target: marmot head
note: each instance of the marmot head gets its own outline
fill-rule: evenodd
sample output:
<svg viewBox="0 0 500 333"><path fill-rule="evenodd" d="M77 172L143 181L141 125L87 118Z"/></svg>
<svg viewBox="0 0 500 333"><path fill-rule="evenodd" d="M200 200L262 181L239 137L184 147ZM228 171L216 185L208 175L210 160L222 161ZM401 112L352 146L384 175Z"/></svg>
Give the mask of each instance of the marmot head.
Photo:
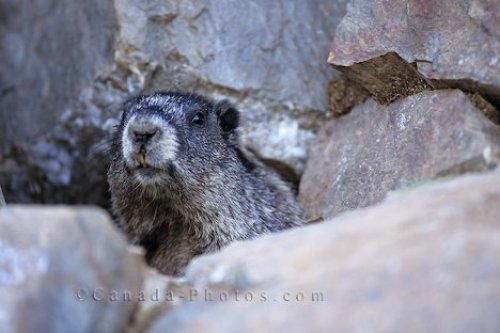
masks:
<svg viewBox="0 0 500 333"><path fill-rule="evenodd" d="M237 130L239 118L238 113L228 102L214 103L198 95L175 93L159 93L151 95L137 97L125 103L122 119L114 140L113 163L122 163L126 171L128 180L145 187L151 186L156 187L168 184L175 188L176 184L184 187L190 183L198 184L221 168L224 162L237 156Z"/></svg>

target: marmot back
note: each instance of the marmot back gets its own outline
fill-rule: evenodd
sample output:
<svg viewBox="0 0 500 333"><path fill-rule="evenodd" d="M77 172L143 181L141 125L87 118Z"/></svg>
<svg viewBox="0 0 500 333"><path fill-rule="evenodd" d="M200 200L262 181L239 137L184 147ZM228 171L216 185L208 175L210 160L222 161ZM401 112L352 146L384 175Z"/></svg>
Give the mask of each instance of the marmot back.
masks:
<svg viewBox="0 0 500 333"><path fill-rule="evenodd" d="M195 255L216 250L234 240L253 238L260 235L285 229L303 224L297 203L291 189L278 177L276 173L240 147L238 135L239 112L226 102L214 103L198 95L175 93L158 93L152 95L139 97L126 103L122 119L113 139L111 164L108 173L108 180L112 196L112 205L118 224L133 243L143 246L149 263L164 273L181 274L191 258Z"/></svg>

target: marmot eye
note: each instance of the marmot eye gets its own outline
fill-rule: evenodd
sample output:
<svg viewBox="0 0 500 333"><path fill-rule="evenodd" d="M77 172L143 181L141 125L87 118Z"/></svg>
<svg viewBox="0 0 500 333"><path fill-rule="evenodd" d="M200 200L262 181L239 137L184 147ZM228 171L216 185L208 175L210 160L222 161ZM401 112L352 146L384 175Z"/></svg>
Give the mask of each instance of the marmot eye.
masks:
<svg viewBox="0 0 500 333"><path fill-rule="evenodd" d="M191 121L194 124L198 126L203 126L205 123L205 114L202 112L196 112Z"/></svg>

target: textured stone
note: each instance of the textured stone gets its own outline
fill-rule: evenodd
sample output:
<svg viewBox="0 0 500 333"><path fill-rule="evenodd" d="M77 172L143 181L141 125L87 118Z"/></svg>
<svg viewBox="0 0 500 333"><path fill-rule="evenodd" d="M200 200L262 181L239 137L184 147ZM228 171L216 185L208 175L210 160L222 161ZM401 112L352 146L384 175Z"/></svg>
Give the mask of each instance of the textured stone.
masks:
<svg viewBox="0 0 500 333"><path fill-rule="evenodd" d="M485 170L495 167L500 159L500 128L486 119L481 112L474 107L465 94L457 90L442 90L422 93L405 98L387 106L380 105L370 100L355 108L347 115L329 121L318 135L318 140L311 150L307 167L301 181L299 197L309 219L327 218L346 210L367 206L382 200L389 191L410 185L415 182L429 180L442 176Z"/></svg>
<svg viewBox="0 0 500 333"><path fill-rule="evenodd" d="M376 0L372 1L352 0L349 4L346 15L338 26L328 61L335 66L349 66L382 56L391 52L395 52L409 63L416 63L419 72L429 79L442 81L448 87L458 88L480 92L498 107L500 103L500 14L500 2L496 0L466 0L462 1L450 0L437 1L427 0L398 0L394 1Z"/></svg>
<svg viewBox="0 0 500 333"><path fill-rule="evenodd" d="M257 0L240 2L226 0L196 1L187 0L153 1L128 0L72 2L55 6L52 0L1 0L0 13L10 13L0 18L0 163L0 182L10 202L76 203L96 203L108 207L107 185L105 181L108 141L107 135L119 119L121 104L130 95L159 90L186 89L217 98L229 98L243 111L246 129L243 133L245 144L273 163L283 162L299 173L303 171L307 148L320 124L327 115L326 85L338 75L324 62L336 26L345 12L346 0L272 1Z"/></svg>
<svg viewBox="0 0 500 333"><path fill-rule="evenodd" d="M272 1L256 0L237 3L225 0L197 1L180 0L171 2L158 0L149 2L147 6L136 0L117 0L117 9L120 31L119 62L133 72L143 72L135 81L139 89L155 90L159 87L166 89L194 90L210 96L229 98L243 110L243 120L246 126L243 134L245 144L264 158L285 161L299 172L303 170L307 146L313 137L313 131L326 116L326 83L336 75L324 61L329 42L328 37L333 31L343 15L346 1ZM144 31L154 37L145 38Z"/></svg>
<svg viewBox="0 0 500 333"><path fill-rule="evenodd" d="M391 196L387 201L377 206L344 214L328 221L247 242L235 243L218 253L201 257L193 262L188 269L187 278L199 290L200 299L186 304L165 315L148 332L279 332L359 332L363 331L386 332L498 332L500 328L500 225L499 221L500 211L500 170L493 173L466 176L440 184L428 185ZM213 301L206 301L203 295L205 288L212 292ZM214 300L225 293L229 300L223 301ZM235 300L235 289L239 290L239 301ZM262 299L263 292L268 300Z"/></svg>
<svg viewBox="0 0 500 333"><path fill-rule="evenodd" d="M340 78L340 79L330 82L328 89L328 95L330 112L335 116L339 116L347 113L355 106L362 103L366 98L370 96L368 92L359 85L352 82L344 77Z"/></svg>
<svg viewBox="0 0 500 333"><path fill-rule="evenodd" d="M95 209L53 207L21 206L11 205L0 211L0 304L0 326L3 332L121 332L127 325L137 303L136 299L112 301L110 296L113 291L117 291L120 299L123 292L128 291L135 294L140 287L145 266L142 258L135 253L129 252L124 237L115 229L106 213Z"/></svg>
<svg viewBox="0 0 500 333"><path fill-rule="evenodd" d="M71 202L104 204L107 200L107 187L104 181L106 171L105 160L101 155L96 156L96 149L103 138L103 131L111 129L105 125L105 118L111 117L107 105L102 103L100 108L95 105L94 96L98 94L98 87L93 88L94 83L103 87L107 82L99 82L99 75L103 68L111 66L113 59L112 45L115 22L112 1L95 1L55 3L51 0L32 1L28 0L1 0L0 5L0 101L0 182L10 202L44 202L60 203Z"/></svg>
<svg viewBox="0 0 500 333"><path fill-rule="evenodd" d="M425 90L429 90L433 88L430 82L417 71L413 66L409 64L395 53L389 53L382 56L359 63L354 64L350 67L336 66L337 69L342 72L349 81L357 83L366 90L380 103L385 104L389 104L402 97L408 96Z"/></svg>
<svg viewBox="0 0 500 333"><path fill-rule="evenodd" d="M141 290L145 296L144 301L139 302L130 324L125 331L127 333L141 333L146 331L151 325L156 320L161 316L189 301L189 298L182 299L176 296L181 295L189 295L191 287L185 280L159 274L156 270L148 269L145 275Z"/></svg>
<svg viewBox="0 0 500 333"><path fill-rule="evenodd" d="M486 117L493 122L498 125L500 125L500 112L492 105L487 101L478 93L471 93L470 92L469 97L472 103L480 110L481 110Z"/></svg>

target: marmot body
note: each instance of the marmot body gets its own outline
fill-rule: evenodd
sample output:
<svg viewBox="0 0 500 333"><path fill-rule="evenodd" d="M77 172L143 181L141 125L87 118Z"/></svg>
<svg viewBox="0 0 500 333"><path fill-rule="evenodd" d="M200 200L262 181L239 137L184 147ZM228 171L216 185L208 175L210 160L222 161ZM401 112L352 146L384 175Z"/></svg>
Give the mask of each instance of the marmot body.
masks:
<svg viewBox="0 0 500 333"><path fill-rule="evenodd" d="M112 146L112 159L108 175L108 180L112 196L112 206L119 225L133 243L143 246L146 251L146 258L151 265L168 274L181 274L192 257L199 254L216 250L234 240L250 239L260 235L285 229L302 224L299 209L291 189L278 177L276 173L240 147L237 129L239 120L239 113L226 102L214 103L200 96L177 93L160 93L139 97L126 103L121 123L115 134Z"/></svg>

